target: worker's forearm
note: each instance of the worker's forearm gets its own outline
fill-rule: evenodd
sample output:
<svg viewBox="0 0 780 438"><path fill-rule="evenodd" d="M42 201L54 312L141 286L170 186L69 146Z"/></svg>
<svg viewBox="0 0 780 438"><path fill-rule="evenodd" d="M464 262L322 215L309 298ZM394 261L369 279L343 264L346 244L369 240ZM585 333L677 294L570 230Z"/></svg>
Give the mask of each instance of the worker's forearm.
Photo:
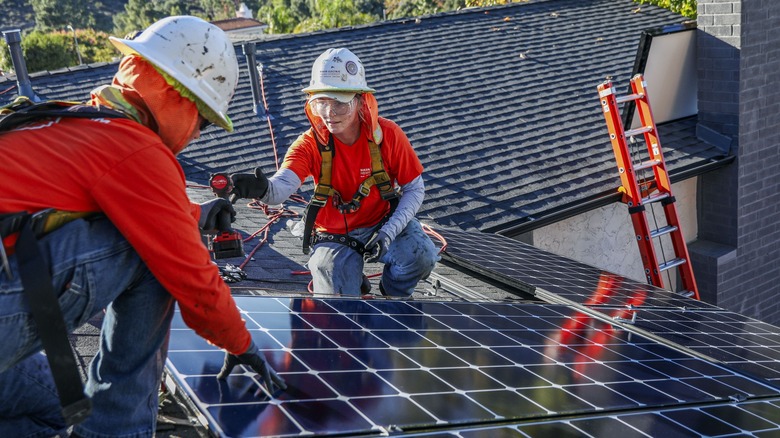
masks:
<svg viewBox="0 0 780 438"><path fill-rule="evenodd" d="M302 182L297 175L292 170L286 169L281 169L268 179L269 184L267 192L261 199L261 201L269 205L275 205L280 204L286 200L301 186Z"/></svg>
<svg viewBox="0 0 780 438"><path fill-rule="evenodd" d="M393 240L406 226L417 213L423 201L425 190L422 176L419 176L402 187L402 195L394 212L388 221L381 229Z"/></svg>

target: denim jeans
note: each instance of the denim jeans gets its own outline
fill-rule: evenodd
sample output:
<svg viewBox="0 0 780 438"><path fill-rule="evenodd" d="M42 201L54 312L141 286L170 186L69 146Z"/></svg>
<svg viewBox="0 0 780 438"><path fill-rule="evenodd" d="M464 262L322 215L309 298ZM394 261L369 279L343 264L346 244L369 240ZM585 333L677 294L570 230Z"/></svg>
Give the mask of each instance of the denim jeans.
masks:
<svg viewBox="0 0 780 438"><path fill-rule="evenodd" d="M384 263L381 285L388 296L407 297L411 295L419 281L429 276L439 258L438 251L417 220L413 218L390 245L388 251L379 262ZM314 246L308 265L313 277L313 290L315 294L359 295L364 264L362 256L353 249L338 243L319 243ZM349 232L350 236L364 243L368 242L374 233L374 228L361 228Z"/></svg>
<svg viewBox="0 0 780 438"><path fill-rule="evenodd" d="M74 428L73 432L84 437L151 437L155 433L160 382L167 351L170 326L174 308L174 300L155 278L128 242L107 219L75 220L40 240L39 245L49 264L53 283L67 327L71 331L88 321L92 316L104 310L99 350L89 367L85 392L92 400L92 415ZM23 295L16 258L13 254L9 259L14 279L0 271L0 410L0 436L30 437L37 436L52 436L66 432L49 366L40 351L42 347Z"/></svg>

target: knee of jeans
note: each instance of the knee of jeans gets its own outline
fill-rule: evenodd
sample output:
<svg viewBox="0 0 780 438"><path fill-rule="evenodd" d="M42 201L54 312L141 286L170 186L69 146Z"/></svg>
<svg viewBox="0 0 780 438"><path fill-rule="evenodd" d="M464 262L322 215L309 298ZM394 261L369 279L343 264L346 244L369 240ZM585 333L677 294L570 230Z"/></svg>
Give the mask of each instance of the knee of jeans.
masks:
<svg viewBox="0 0 780 438"><path fill-rule="evenodd" d="M436 247L429 241L407 242L411 248L407 247L400 251L395 252L389 256L389 264L393 266L392 270L399 275L409 274L410 275L418 275L427 276L433 269L435 265L440 258L437 251Z"/></svg>

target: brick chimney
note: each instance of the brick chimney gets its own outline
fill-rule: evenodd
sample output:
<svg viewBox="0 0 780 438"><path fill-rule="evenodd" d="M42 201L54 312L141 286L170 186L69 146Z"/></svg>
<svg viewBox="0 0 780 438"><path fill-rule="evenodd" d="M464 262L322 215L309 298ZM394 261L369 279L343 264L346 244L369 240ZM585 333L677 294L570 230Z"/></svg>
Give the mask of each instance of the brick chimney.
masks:
<svg viewBox="0 0 780 438"><path fill-rule="evenodd" d="M697 0L698 135L737 159L729 166L701 176L698 182L698 239L689 246L701 297L722 307L776 324L780 322L780 194L780 30L780 1L751 1Z"/></svg>

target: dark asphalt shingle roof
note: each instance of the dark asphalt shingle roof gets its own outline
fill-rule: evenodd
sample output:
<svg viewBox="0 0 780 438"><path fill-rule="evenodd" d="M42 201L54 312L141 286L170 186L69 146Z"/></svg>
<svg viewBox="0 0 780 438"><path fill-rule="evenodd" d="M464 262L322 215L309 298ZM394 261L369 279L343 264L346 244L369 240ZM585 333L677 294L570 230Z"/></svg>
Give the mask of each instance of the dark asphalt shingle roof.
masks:
<svg viewBox="0 0 780 438"><path fill-rule="evenodd" d="M663 9L626 0L550 0L519 3L500 7L468 10L299 35L272 36L256 43L256 59L262 65L264 90L279 160L296 136L309 127L302 110L304 95L299 90L308 84L311 64L328 47L347 47L359 56L366 67L368 83L375 89L381 115L397 122L406 132L425 167L426 199L419 215L446 227L495 231L614 190L620 183L595 87L609 75L620 88L628 85L642 30L681 23L685 18ZM239 86L230 111L237 130L231 135L212 128L179 156L189 179L204 184L210 172L248 170L259 165L268 173L275 171L273 145L261 100L259 116L253 113L254 101L241 46L237 48L242 68ZM117 66L112 64L31 75L34 90L48 98L83 100L95 86L109 82ZM721 154L716 148L695 138L695 117L659 126L667 167L672 171L703 162ZM0 92L14 84L10 79L0 79ZM4 101L11 93L0 95Z"/></svg>

